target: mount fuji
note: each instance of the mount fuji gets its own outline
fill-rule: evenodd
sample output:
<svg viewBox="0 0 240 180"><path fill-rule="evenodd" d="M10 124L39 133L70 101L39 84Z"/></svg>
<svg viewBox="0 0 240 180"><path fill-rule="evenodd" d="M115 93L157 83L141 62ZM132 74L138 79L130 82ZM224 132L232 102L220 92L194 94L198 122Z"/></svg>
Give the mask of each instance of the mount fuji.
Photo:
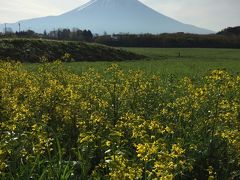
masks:
<svg viewBox="0 0 240 180"><path fill-rule="evenodd" d="M166 16L148 7L142 3L137 0L90 0L89 2L71 11L65 13L58 16L51 16L31 19L27 20L23 20L12 24L7 24L7 27L12 29L14 31L18 31L18 24L21 23L21 30L26 30L30 29L36 31L34 32L43 33L44 30L49 31L60 28L69 28L90 29L94 33L102 34L106 31L108 34L117 33L132 33L136 34L143 33L150 33L154 34L167 33L183 32L187 33L206 34L214 33L212 31L187 24L182 23L176 20ZM0 25L0 29L4 29L4 24Z"/></svg>

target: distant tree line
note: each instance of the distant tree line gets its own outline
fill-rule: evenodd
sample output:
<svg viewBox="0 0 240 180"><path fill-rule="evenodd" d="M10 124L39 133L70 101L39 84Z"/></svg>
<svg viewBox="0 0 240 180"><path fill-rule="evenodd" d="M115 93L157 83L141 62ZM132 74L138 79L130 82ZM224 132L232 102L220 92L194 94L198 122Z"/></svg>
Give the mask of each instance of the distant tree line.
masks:
<svg viewBox="0 0 240 180"><path fill-rule="evenodd" d="M28 31L24 31L16 32L15 35L21 37L38 37L38 33L37 35L34 31L30 30L26 30Z"/></svg>
<svg viewBox="0 0 240 180"><path fill-rule="evenodd" d="M89 30L81 30L77 28L73 28L72 30L68 29L61 29L50 31L48 34L45 30L44 33L45 34L43 34L45 38L55 39L60 40L66 40L83 41L92 41L93 39L93 35L91 31Z"/></svg>
<svg viewBox="0 0 240 180"><path fill-rule="evenodd" d="M11 29L7 28L9 29L4 33L0 33L0 36L3 37L11 37L30 38L42 38L60 40L64 40L83 41L92 41L93 39L93 35L91 31L89 30L81 30L77 28L73 28L72 30L68 29L59 29L48 32L46 30L41 34L42 33L37 33L31 30L23 31L18 31L14 33Z"/></svg>
<svg viewBox="0 0 240 180"><path fill-rule="evenodd" d="M236 36L240 36L240 26L235 26L237 27L229 27L225 29L224 29L216 34L221 35Z"/></svg>
<svg viewBox="0 0 240 180"><path fill-rule="evenodd" d="M180 47L187 48L191 47L206 48L240 48L240 26L238 27L230 27L223 30L215 34L204 35L184 33L167 33L155 35L151 34L116 34L108 35L106 32L102 35L93 35L90 30L81 30L77 28L69 29L61 29L53 30L49 32L45 31L41 34L36 33L32 30L16 32L9 31L9 32L0 34L1 37L12 37L35 38L42 38L60 40L83 41L100 43L111 46L121 47Z"/></svg>
<svg viewBox="0 0 240 180"><path fill-rule="evenodd" d="M207 35L187 34L183 33L179 33L169 34L165 33L165 34L156 35L148 34L142 34L138 35L130 34L119 34L99 36L95 38L95 42L103 44L112 46L125 47L179 47L187 48L191 47L208 48L240 48L240 36L230 36L215 34Z"/></svg>
<svg viewBox="0 0 240 180"><path fill-rule="evenodd" d="M0 37L3 38L14 38L18 37L29 38L38 38L42 37L42 35L34 32L35 31L29 30L23 31L19 31L13 32L12 28L7 28L3 31L5 31L4 33L0 32Z"/></svg>

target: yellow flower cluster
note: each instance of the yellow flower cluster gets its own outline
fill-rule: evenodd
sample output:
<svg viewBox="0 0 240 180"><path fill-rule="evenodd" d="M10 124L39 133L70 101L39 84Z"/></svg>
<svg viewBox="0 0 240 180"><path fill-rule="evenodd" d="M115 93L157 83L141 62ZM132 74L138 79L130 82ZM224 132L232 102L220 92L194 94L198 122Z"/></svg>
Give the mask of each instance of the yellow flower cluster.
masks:
<svg viewBox="0 0 240 180"><path fill-rule="evenodd" d="M101 73L91 69L78 75L65 68L60 62L44 63L35 71L27 70L21 63L0 62L0 179L154 179L240 179L240 77L223 70L215 70L204 77L194 80L188 77L179 80L170 78L162 79L156 75L147 75L140 71L127 71L114 64ZM64 58L69 59L71 58L66 54Z"/></svg>

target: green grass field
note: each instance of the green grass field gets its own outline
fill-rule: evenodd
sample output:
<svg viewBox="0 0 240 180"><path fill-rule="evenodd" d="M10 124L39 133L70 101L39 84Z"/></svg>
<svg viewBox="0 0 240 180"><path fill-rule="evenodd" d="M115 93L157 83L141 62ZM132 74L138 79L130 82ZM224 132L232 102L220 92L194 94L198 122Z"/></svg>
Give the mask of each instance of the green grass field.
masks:
<svg viewBox="0 0 240 180"><path fill-rule="evenodd" d="M122 49L140 54L147 56L147 58L142 60L138 60L109 62L105 61L97 62L78 62L66 63L65 65L76 73L80 73L87 70L88 68L92 68L96 69L101 72L111 65L112 63L116 63L120 65L122 69L128 71L129 69L138 70L142 70L148 74L158 74L162 76L167 76L173 74L178 77L189 76L200 76L205 74L211 70L216 69L225 69L232 73L236 74L240 72L240 49L212 49L184 48L186 49L180 48L124 48ZM37 65L27 64L26 63L26 67L35 69Z"/></svg>
<svg viewBox="0 0 240 180"><path fill-rule="evenodd" d="M123 48L129 51L141 54L149 57L146 60L115 62L118 64L124 69L140 69L148 73L157 73L161 75L166 75L173 74L178 76L193 75L201 75L206 73L210 70L215 69L226 69L231 72L236 73L240 72L240 50L236 49L183 49L175 48L171 49L151 48ZM76 72L83 71L88 68L91 67L95 68L101 71L107 67L113 62L95 62L91 63L87 62L80 62L76 63L71 63L65 64ZM178 56L180 51L180 57Z"/></svg>

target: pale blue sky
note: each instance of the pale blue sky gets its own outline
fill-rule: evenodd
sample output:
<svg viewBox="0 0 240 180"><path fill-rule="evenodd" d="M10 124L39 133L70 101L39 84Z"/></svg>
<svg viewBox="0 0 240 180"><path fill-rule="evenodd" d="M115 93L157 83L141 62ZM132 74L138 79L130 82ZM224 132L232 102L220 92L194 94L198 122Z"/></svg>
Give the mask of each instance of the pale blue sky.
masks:
<svg viewBox="0 0 240 180"><path fill-rule="evenodd" d="M240 0L139 0L159 12L188 24L192 24L197 26L206 28L217 31L226 27L231 26L235 26L240 25ZM75 8L89 1L90 0L0 0L0 23L11 22L15 22L19 20L37 17L52 15L57 15L65 12Z"/></svg>

